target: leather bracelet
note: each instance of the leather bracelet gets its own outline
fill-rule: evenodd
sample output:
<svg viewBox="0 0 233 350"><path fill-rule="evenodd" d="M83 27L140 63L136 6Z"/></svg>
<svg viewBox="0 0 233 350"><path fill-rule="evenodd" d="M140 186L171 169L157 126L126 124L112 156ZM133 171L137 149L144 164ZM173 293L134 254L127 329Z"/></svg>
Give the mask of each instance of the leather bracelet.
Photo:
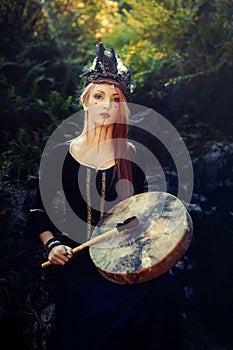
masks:
<svg viewBox="0 0 233 350"><path fill-rule="evenodd" d="M53 237L47 241L44 246L48 256L50 252L55 246L57 246L61 245L61 243L57 238Z"/></svg>

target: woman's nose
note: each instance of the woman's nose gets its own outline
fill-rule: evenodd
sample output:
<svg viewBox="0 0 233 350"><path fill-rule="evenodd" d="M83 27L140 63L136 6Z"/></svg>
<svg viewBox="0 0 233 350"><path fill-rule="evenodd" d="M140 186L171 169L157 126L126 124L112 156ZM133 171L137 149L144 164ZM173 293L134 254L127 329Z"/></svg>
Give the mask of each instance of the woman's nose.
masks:
<svg viewBox="0 0 233 350"><path fill-rule="evenodd" d="M111 105L111 100L110 99L106 99L103 104L105 109L110 109Z"/></svg>

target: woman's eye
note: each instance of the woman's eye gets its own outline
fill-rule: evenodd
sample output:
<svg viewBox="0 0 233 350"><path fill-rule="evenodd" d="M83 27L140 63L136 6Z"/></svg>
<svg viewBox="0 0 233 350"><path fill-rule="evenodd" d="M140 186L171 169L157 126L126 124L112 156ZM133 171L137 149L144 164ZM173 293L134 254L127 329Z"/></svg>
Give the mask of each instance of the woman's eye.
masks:
<svg viewBox="0 0 233 350"><path fill-rule="evenodd" d="M114 98L114 102L120 102L120 98Z"/></svg>
<svg viewBox="0 0 233 350"><path fill-rule="evenodd" d="M97 94L93 96L95 97L93 98L100 99L102 98L102 95Z"/></svg>

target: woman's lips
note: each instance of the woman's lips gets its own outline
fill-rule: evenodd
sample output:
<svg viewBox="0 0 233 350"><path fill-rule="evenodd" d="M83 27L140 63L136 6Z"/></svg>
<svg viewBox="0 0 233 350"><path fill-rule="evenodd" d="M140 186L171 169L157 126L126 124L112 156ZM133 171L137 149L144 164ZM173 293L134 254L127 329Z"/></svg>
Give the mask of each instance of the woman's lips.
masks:
<svg viewBox="0 0 233 350"><path fill-rule="evenodd" d="M110 116L110 114L105 112L100 114L101 116L101 117L105 118L109 118Z"/></svg>

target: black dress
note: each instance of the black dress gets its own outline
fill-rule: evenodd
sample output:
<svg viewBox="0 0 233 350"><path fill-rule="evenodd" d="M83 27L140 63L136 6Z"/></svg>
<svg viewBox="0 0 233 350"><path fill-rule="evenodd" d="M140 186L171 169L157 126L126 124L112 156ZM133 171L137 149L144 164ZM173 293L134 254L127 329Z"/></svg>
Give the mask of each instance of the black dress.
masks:
<svg viewBox="0 0 233 350"><path fill-rule="evenodd" d="M90 258L88 248L76 254L65 266L52 266L58 276L55 288L56 323L51 341L51 349L70 350L127 350L137 348L141 346L146 350L182 349L180 326L180 315L183 303L183 287L169 272L157 278L140 284L122 285L110 282L101 275ZM52 173L56 170L59 161L63 158L62 173L62 184L66 200L72 209L85 225L82 226L88 231L86 221L91 220L91 227L95 226L99 221L103 213L108 211L108 202L111 209L112 203L117 200L118 196L117 186L118 180L115 166L101 171L78 163L69 152L69 142L55 147L50 154L42 175L42 179L46 184L46 200L48 204L57 189L58 183L56 175L48 176L48 181L46 174ZM60 230L45 213L39 190L31 215L31 225L34 229L34 234L38 235L46 230L51 230L55 235ZM132 161L134 195L147 190L145 175ZM60 238L64 244L75 247L78 241L72 232L71 237L63 234ZM104 207L100 208L103 192L105 197ZM65 212L65 221L72 222L68 216ZM88 210L88 206L93 203L94 209ZM82 187L88 192L84 197ZM96 197L96 189L100 196ZM85 175L79 176L80 171Z"/></svg>

